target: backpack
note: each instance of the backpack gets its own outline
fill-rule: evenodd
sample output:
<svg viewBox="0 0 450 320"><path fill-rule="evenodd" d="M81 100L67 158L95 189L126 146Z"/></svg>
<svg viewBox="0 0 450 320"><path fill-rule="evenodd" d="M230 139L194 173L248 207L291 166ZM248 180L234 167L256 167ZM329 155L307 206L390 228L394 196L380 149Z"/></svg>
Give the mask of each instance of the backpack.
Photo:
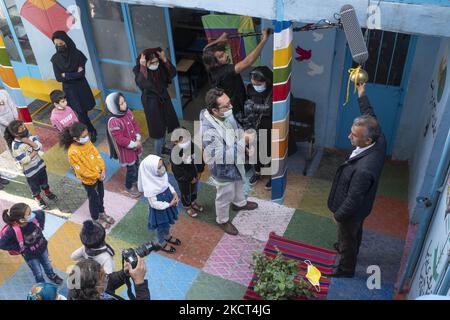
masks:
<svg viewBox="0 0 450 320"><path fill-rule="evenodd" d="M20 227L16 224L12 225L5 225L0 232L0 237L3 237L6 233L9 227L11 227L14 231L17 240L19 244L20 251L14 251L16 250L9 251L8 250L9 254L14 256L17 255L21 255L24 251L25 249L23 235ZM36 218L32 221L39 229L39 224Z"/></svg>

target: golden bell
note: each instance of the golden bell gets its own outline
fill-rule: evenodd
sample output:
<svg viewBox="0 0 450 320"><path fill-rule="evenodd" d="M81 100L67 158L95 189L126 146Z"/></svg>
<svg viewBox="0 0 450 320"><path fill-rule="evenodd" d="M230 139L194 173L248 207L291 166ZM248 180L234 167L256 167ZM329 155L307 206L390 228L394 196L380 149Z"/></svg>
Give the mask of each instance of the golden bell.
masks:
<svg viewBox="0 0 450 320"><path fill-rule="evenodd" d="M354 83L355 83L355 79L357 84L363 84L367 82L368 82L369 78L368 73L362 68L357 71L359 72L354 72L350 74L350 81Z"/></svg>

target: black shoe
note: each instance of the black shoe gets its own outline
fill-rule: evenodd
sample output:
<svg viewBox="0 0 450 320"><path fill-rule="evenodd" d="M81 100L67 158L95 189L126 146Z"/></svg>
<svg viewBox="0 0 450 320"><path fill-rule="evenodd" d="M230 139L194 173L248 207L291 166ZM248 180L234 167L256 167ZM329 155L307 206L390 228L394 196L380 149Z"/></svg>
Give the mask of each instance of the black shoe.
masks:
<svg viewBox="0 0 450 320"><path fill-rule="evenodd" d="M41 198L40 200L36 199L36 202L37 200L39 206L42 210L47 209L48 209L48 205L47 204L44 200L44 199Z"/></svg>
<svg viewBox="0 0 450 320"><path fill-rule="evenodd" d="M252 186L256 184L260 178L260 175L254 174L249 180L249 184Z"/></svg>
<svg viewBox="0 0 450 320"><path fill-rule="evenodd" d="M49 191L46 195L46 196L49 200L56 201L58 199L56 195L54 193L50 192Z"/></svg>
<svg viewBox="0 0 450 320"><path fill-rule="evenodd" d="M170 157L171 153L171 149L167 148L168 147L163 147L162 150L162 154L169 155Z"/></svg>
<svg viewBox="0 0 450 320"><path fill-rule="evenodd" d="M0 178L0 184L2 185L6 185L10 183L9 180L5 179L1 177Z"/></svg>
<svg viewBox="0 0 450 320"><path fill-rule="evenodd" d="M270 191L272 188L271 183L271 179L268 179L270 180L266 183L265 187L265 191L266 190Z"/></svg>
<svg viewBox="0 0 450 320"><path fill-rule="evenodd" d="M54 283L58 285L62 284L63 283L63 279L59 277L59 276L55 274L53 277L49 277L50 280Z"/></svg>
<svg viewBox="0 0 450 320"><path fill-rule="evenodd" d="M328 277L341 278L353 278L354 276L354 270L353 272L343 271L338 268L334 270L332 274L328 275Z"/></svg>

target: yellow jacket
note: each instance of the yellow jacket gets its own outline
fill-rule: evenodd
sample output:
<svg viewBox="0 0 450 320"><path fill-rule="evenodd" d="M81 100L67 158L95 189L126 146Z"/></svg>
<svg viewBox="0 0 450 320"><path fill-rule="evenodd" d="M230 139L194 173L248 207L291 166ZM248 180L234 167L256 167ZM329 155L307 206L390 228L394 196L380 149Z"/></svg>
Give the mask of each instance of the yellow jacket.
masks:
<svg viewBox="0 0 450 320"><path fill-rule="evenodd" d="M80 179L83 184L89 185L93 185L100 179L102 171L105 171L105 163L100 154L96 148L90 140L86 144L82 145L74 143L69 147L68 152L68 156L70 164L74 170L77 178Z"/></svg>

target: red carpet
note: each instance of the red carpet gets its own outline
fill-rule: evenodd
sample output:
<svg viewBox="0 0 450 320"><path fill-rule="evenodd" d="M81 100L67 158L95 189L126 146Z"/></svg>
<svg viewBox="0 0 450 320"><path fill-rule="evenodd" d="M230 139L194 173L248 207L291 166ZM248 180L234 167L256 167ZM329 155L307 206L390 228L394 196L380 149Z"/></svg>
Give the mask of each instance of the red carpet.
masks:
<svg viewBox="0 0 450 320"><path fill-rule="evenodd" d="M300 275L304 277L306 273L307 267L303 260L309 260L321 271L322 275L320 282L320 292L318 292L311 286L311 290L317 299L324 299L327 297L329 286L329 279L324 276L331 274L336 257L337 252L297 241L278 236L272 232L264 249L264 253L268 256L272 257L276 257L276 247L281 251L284 256L290 259L298 260L301 268ZM254 275L243 298L249 300L258 300L263 299L253 291L256 278ZM298 297L297 300L302 300L306 297Z"/></svg>

